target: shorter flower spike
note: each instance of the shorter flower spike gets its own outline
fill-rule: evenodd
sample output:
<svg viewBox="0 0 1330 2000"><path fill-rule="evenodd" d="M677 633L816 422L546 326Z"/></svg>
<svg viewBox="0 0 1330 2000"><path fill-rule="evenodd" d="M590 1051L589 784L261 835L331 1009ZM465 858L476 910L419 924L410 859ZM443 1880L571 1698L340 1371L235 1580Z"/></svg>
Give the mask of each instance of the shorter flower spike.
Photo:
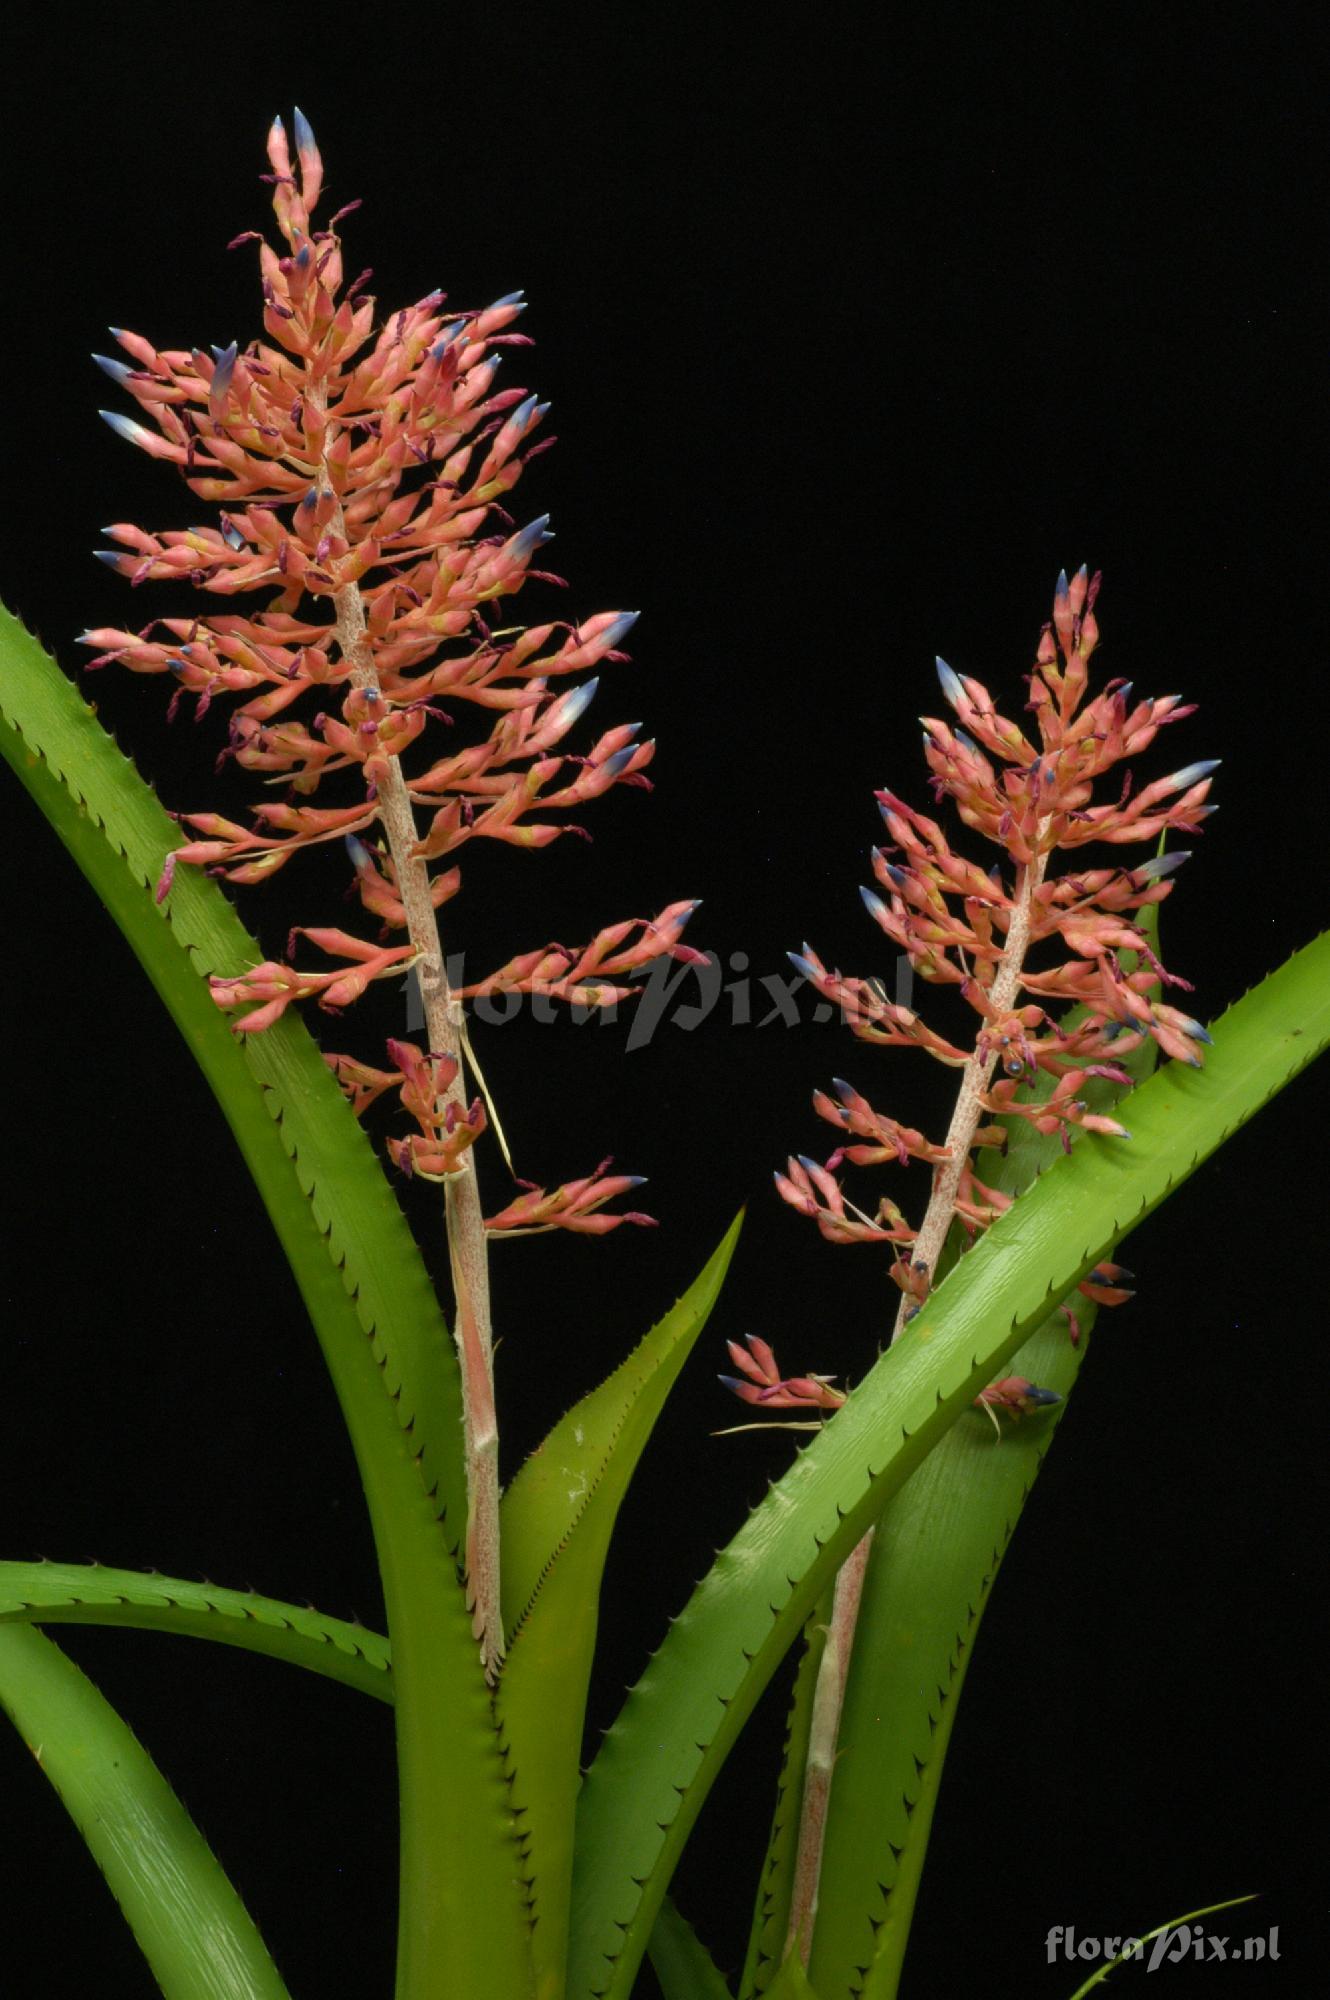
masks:
<svg viewBox="0 0 1330 2000"><path fill-rule="evenodd" d="M980 1019L973 1037L944 1038L907 1004L892 1003L883 977L854 978L828 968L808 942L789 954L790 963L865 1044L914 1047L965 1073L951 1124L941 1146L886 1115L841 1079L813 1099L817 1114L836 1129L838 1144L823 1164L799 1154L774 1176L778 1195L834 1243L891 1243L897 1333L925 1303L953 1223L970 1239L1011 1207L1014 1196L978 1178L985 1149L1004 1152L1019 1121L1070 1151L1078 1130L1121 1144L1132 1139L1103 1086L1125 1091L1133 1079L1125 1060L1149 1040L1165 1055L1199 1067L1208 1030L1160 996L1185 982L1160 964L1144 914L1164 900L1191 850L1175 844L1147 859L1162 835L1200 833L1217 760L1199 760L1136 788L1131 771L1110 773L1148 751L1160 729L1192 712L1178 695L1138 699L1130 682L1115 679L1091 695L1088 664L1100 637L1094 613L1101 582L1083 563L1072 576L1061 571L1027 682L1032 727L1003 716L983 683L936 660L937 682L958 723L923 715L924 752L936 801L950 800L965 827L999 851L995 864L958 852L946 828L885 787L875 794L889 838L871 854L876 887L859 890L865 909L921 981L951 985ZM890 1202L854 1204L840 1178L841 1167L906 1167L915 1160L932 1167L932 1192L918 1230ZM1019 1415L1059 1399L1022 1378L1008 1376L976 1398L980 1407ZM1119 1266L1101 1263L1077 1287L1094 1304L1117 1305L1132 1295ZM1085 847L1151 842L1139 864L1090 865ZM1067 1303L1061 1309L1075 1343L1080 1325Z"/></svg>

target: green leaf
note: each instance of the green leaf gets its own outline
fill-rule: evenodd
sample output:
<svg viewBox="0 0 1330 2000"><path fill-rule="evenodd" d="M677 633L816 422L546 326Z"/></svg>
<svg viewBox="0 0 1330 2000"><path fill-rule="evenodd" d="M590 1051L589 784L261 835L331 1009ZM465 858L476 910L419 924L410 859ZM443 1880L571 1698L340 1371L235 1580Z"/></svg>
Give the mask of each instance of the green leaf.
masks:
<svg viewBox="0 0 1330 2000"><path fill-rule="evenodd" d="M648 1947L650 1958L665 2000L731 2000L728 1986L692 1927L667 1895L658 1911Z"/></svg>
<svg viewBox="0 0 1330 2000"><path fill-rule="evenodd" d="M891 1497L983 1387L1115 1243L1330 1042L1330 936L1301 950L1221 1019L1203 1072L1172 1062L1128 1099L1131 1143L1083 1136L951 1272L902 1335L761 1503L703 1579L608 1733L586 1780L579 1808L569 1993L626 1999L664 1888L707 1792L764 1686L840 1563Z"/></svg>
<svg viewBox="0 0 1330 2000"><path fill-rule="evenodd" d="M533 1840L536 1963L560 1982L565 1958L580 1755L604 1564L618 1510L658 1415L716 1300L742 1224L739 1216L688 1291L607 1379L575 1405L524 1463L503 1498L501 1519L505 1629L511 1634L497 1703L512 1767L513 1799Z"/></svg>
<svg viewBox="0 0 1330 2000"><path fill-rule="evenodd" d="M0 1702L56 1790L112 1890L167 2000L289 2000L286 1988L234 1889L180 1802L118 1714L72 1661L40 1633L17 1625L0 1627ZM95 1968L89 1967L88 1990L99 1986Z"/></svg>
<svg viewBox="0 0 1330 2000"><path fill-rule="evenodd" d="M179 1025L228 1118L305 1298L350 1434L374 1527L394 1652L402 1835L399 1979L410 2000L443 2000L447 1992L503 1984L517 1997L530 1983L525 1911L513 1818L488 1691L481 1673L455 1556L466 1513L459 1396L454 1355L423 1263L372 1150L303 1024L290 1013L264 1034L236 1037L208 995L205 974L237 971L263 958L218 886L196 870L182 869L164 907L151 892L179 832L51 659L10 614L0 611L0 747L114 917Z"/></svg>
<svg viewBox="0 0 1330 2000"><path fill-rule="evenodd" d="M387 1638L361 1626L253 1593L113 1568L45 1563L0 1563L0 1624L96 1624L145 1629L215 1640L307 1668L389 1703L394 1699Z"/></svg>

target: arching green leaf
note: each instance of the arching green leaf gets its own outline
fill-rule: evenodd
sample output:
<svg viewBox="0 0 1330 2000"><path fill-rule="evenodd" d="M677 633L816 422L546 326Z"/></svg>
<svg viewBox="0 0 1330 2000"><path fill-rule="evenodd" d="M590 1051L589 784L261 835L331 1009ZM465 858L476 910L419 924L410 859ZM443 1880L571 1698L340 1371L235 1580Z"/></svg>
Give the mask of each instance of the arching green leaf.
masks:
<svg viewBox="0 0 1330 2000"><path fill-rule="evenodd" d="M145 1629L215 1640L306 1668L390 1703L393 1697L389 1647L385 1636L351 1623L253 1593L163 1576L102 1567L46 1563L0 1563L0 1623L48 1625L55 1623L97 1624Z"/></svg>
<svg viewBox="0 0 1330 2000"><path fill-rule="evenodd" d="M187 1813L122 1719L76 1665L38 1630L0 1625L0 1701L62 1801L111 1888L166 2000L289 2000L288 1992L241 1901ZM96 1967L88 1966L88 1991L99 1989ZM7 1953L22 1945L10 1940Z"/></svg>
<svg viewBox="0 0 1330 2000"><path fill-rule="evenodd" d="M740 1217L684 1295L609 1378L575 1405L524 1464L502 1500L505 1625L511 1635L499 1693L499 1713L513 1770L513 1798L532 1837L536 1965L561 1981L566 1947L575 1814L586 1699L596 1635L602 1574L617 1512L658 1415L715 1302L737 1239Z"/></svg>

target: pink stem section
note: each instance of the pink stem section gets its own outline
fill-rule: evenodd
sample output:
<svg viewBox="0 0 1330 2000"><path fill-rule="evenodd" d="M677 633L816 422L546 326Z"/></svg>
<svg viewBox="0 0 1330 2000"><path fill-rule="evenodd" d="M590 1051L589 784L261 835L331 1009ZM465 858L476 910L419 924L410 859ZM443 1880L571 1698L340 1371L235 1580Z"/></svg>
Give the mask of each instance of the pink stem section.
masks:
<svg viewBox="0 0 1330 2000"><path fill-rule="evenodd" d="M492 1331L486 1234L472 1154L468 1150L446 1184L445 1217L455 1305L454 1335L461 1371L468 1505L466 1556L468 1602L487 1680L494 1684L503 1655L500 1585L498 1439L492 1372ZM429 1053L450 1057L457 1067L443 1099L467 1111L461 1005L450 992L426 863L417 856L418 827L399 759L390 757L377 794L378 816L386 832L410 939L419 955L415 963L427 1026ZM357 687L379 688L360 590L352 583L335 593L338 644ZM339 502L330 524L336 534L346 535ZM331 490L325 465L321 484Z"/></svg>
<svg viewBox="0 0 1330 2000"><path fill-rule="evenodd" d="M931 1281L953 1220L961 1177L983 1113L981 1099L987 1089L998 1057L996 1047L984 1053L977 1047L966 1063L946 1140L947 1159L936 1167L929 1204L912 1250L913 1259L926 1265ZM1033 899L1044 878L1047 857L1038 852L1029 866L1021 869L1004 949L988 995L992 1011L999 1017L1010 1012L1017 1004L1022 973L1029 946ZM910 1299L902 1292L892 1336L893 1344L904 1328Z"/></svg>
<svg viewBox="0 0 1330 2000"><path fill-rule="evenodd" d="M812 1728L803 1788L786 1953L796 1947L806 1968L811 1950L835 1751L860 1604L874 1531L870 1529L849 1557L837 1576L831 1623L815 1686ZM953 1221L962 1173L983 1114L982 1101L996 1063L998 1051L975 1049L965 1066L946 1140L947 1158L935 1168L929 1204L911 1252L933 1274ZM1007 1014L1017 1003L1025 959L1029 948L1033 899L1044 878L1047 856L1037 851L1032 862L1020 871L1004 949L988 997L995 1015ZM893 1345L907 1324L910 1296L902 1291L892 1336Z"/></svg>
<svg viewBox="0 0 1330 2000"><path fill-rule="evenodd" d="M815 1687L801 1804L801 1813L784 1956L797 1949L803 1966L808 1965L816 1916L824 1840L843 1701L855 1629L873 1537L871 1528L847 1559L836 1577L832 1611Z"/></svg>

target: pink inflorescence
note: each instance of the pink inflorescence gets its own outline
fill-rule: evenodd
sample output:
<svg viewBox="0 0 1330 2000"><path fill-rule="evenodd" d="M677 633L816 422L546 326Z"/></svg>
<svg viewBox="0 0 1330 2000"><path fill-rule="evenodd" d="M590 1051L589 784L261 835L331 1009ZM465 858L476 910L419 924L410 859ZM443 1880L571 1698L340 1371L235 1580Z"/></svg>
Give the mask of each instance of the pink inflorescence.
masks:
<svg viewBox="0 0 1330 2000"><path fill-rule="evenodd" d="M331 1011L355 999L371 979L400 974L415 952L391 937L408 926L403 894L381 822L379 793L392 762L410 754L409 802L428 816L411 858L425 867L435 909L459 893L461 850L481 838L532 850L583 829L565 817L618 785L645 787L654 749L631 723L607 728L580 754L564 747L598 690L586 670L627 659L621 647L638 614L616 611L529 626L502 624L495 613L531 579L563 583L531 565L551 538L544 514L520 526L503 506L530 460L554 440L537 438L549 408L521 387L497 386L504 354L532 343L512 328L525 306L517 292L480 311L450 310L441 291L384 317L364 287L369 271L345 284L338 224L354 201L314 229L324 169L307 120L295 114L295 162L280 118L268 136L273 205L284 248L258 242L266 338L214 350L159 350L137 333L113 330L128 360L98 360L137 403L144 421L103 412L117 434L178 468L193 494L220 509L219 524L153 533L119 522L100 557L132 583L183 581L219 603L215 612L84 632L95 659L173 680L172 714L189 698L200 717L218 697L236 697L224 756L287 794L256 806L249 827L207 810L180 816L192 835L171 855L157 892L165 898L178 864L196 865L242 885L266 881L302 848L344 842L360 901L381 928L377 947L328 929L303 934L346 966L318 974L267 961L243 977L213 980L213 996L246 1033L265 1030L291 1002L314 996ZM594 1007L636 990L615 982L661 954L696 960L679 935L695 904L674 903L657 918L612 925L582 950L546 943L458 994L542 993ZM455 1116L446 1133L425 1118L398 1161L416 1173L448 1172L478 1130ZM585 1226L585 1184L578 1184L537 1226ZM340 1074L359 1110L375 1095L346 1057ZM346 644L348 602L357 602L364 654L358 666ZM463 710L483 725L467 734L454 719Z"/></svg>
<svg viewBox="0 0 1330 2000"><path fill-rule="evenodd" d="M937 662L940 684L955 721L923 717L924 748L936 800L951 799L963 823L1000 851L990 870L956 853L944 828L886 789L876 794L890 841L872 854L876 887L860 891L870 915L923 981L954 985L978 1017L974 1047L964 1047L928 1026L912 1007L890 1000L880 983L830 971L809 945L790 957L798 971L841 1011L858 1040L883 1046L919 1048L956 1070L982 1064L977 1119L958 1178L953 1211L970 1236L988 1226L1012 1199L979 1179L972 1156L982 1147L1004 1147L1011 1119L1023 1119L1068 1147L1075 1128L1122 1140L1131 1136L1118 1120L1092 1109L1083 1088L1090 1077L1129 1084L1121 1060L1150 1036L1166 1056L1200 1066L1207 1031L1161 995L1187 983L1164 969L1135 918L1168 895L1187 849L1107 866L1083 864L1079 855L1091 844L1159 843L1161 835L1201 831L1214 762L1194 763L1138 788L1129 769L1105 795L1099 784L1115 767L1144 754L1162 728L1193 712L1175 696L1137 700L1129 683L1114 681L1088 700L1088 662L1100 636L1094 610L1100 582L1083 568L1071 581L1061 575L1028 681L1031 733L1000 712L984 684ZM889 1197L865 1208L848 1199L839 1169L924 1162L935 1177L952 1164L950 1149L877 1110L855 1085L839 1079L813 1103L840 1141L825 1162L793 1157L776 1177L777 1191L831 1242L891 1245L893 1278L914 1311L927 1295L932 1273L912 1252L919 1233ZM1018 985L996 1006L993 993L1021 897L1025 912ZM1117 1304L1129 1296L1121 1267L1105 1262L1079 1288L1099 1304ZM1055 877L1048 864L1057 852L1073 854L1073 865ZM985 1405L1017 1410L1020 1401L985 1392ZM1037 1099L1027 1090L1041 1071L1053 1082ZM1080 1328L1067 1309L1073 1340Z"/></svg>

